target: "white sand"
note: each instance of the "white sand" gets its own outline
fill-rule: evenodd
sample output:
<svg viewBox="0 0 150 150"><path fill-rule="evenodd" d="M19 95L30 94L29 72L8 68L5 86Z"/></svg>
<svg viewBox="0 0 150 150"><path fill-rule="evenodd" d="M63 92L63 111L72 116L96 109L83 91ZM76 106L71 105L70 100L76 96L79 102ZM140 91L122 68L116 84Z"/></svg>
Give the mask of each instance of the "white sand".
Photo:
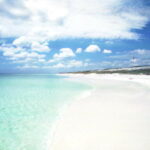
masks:
<svg viewBox="0 0 150 150"><path fill-rule="evenodd" d="M150 150L150 76L120 75L98 75L92 74L90 75L69 75L71 80L82 80L83 82L87 82L93 86L93 90L88 96L81 99L76 100L70 105L66 108L56 126L53 134L53 138L51 144L50 150Z"/></svg>

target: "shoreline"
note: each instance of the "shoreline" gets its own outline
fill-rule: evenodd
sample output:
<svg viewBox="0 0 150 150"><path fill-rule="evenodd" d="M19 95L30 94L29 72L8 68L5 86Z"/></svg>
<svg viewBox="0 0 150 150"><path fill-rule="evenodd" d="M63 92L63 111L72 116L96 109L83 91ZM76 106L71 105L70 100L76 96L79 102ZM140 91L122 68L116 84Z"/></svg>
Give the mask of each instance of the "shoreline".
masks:
<svg viewBox="0 0 150 150"><path fill-rule="evenodd" d="M110 150L136 150L140 149L149 150L150 130L149 131L150 121L149 117L150 115L150 111L148 106L150 105L150 96L149 92L150 86L150 76L132 75L133 76L123 75L97 75L93 74L87 75L79 74L81 75L64 74L69 77L68 80L86 82L94 87L94 88L90 94L82 98L75 100L68 106L63 110L59 120L56 122L50 147L50 149L55 150L77 150L90 150L92 149L97 150L101 149Z"/></svg>
<svg viewBox="0 0 150 150"><path fill-rule="evenodd" d="M87 78L90 83L90 86L92 82L92 84L96 84L98 80L111 80L124 81L135 82L143 84L150 86L150 82L147 81L150 81L150 75L140 75L124 74L98 74L94 73L86 74L77 74L65 73L67 74L63 73L65 74L57 74L60 76L67 77L68 80L83 82L87 84Z"/></svg>

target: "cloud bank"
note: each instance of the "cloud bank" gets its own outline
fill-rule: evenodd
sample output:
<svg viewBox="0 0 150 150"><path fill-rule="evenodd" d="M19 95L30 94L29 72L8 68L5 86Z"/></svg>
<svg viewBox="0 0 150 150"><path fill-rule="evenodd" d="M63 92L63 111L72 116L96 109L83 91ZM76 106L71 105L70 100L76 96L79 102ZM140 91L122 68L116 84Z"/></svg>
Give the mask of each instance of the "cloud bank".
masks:
<svg viewBox="0 0 150 150"><path fill-rule="evenodd" d="M28 40L28 39L36 41L43 40L51 40L63 38L91 38L114 39L118 38L123 39L136 39L140 36L133 30L137 29L141 29L145 27L149 20L149 8L140 2L135 2L135 0L72 0L22 0L14 0L16 1L0 0L0 33L1 37L13 37L20 38L24 37L24 40Z"/></svg>

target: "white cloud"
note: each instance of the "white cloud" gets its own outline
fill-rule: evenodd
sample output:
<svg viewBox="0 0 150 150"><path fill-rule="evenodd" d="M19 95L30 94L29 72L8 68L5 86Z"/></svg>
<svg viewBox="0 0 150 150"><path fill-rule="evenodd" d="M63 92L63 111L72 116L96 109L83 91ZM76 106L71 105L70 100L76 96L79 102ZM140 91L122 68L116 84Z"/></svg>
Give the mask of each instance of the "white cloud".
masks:
<svg viewBox="0 0 150 150"><path fill-rule="evenodd" d="M103 53L109 54L112 53L112 50L106 49L105 50L104 48Z"/></svg>
<svg viewBox="0 0 150 150"><path fill-rule="evenodd" d="M39 54L35 52L30 52L32 53L29 53L28 52L27 57L36 58L44 58L46 56L43 54Z"/></svg>
<svg viewBox="0 0 150 150"><path fill-rule="evenodd" d="M32 51L43 52L50 52L51 49L48 47L48 43L43 40L39 39L40 38L36 38L23 36L21 37L20 37L16 39L13 41L13 45L21 47L27 47L31 49Z"/></svg>
<svg viewBox="0 0 150 150"><path fill-rule="evenodd" d="M133 58L129 61L132 63L136 63L138 60L139 59Z"/></svg>
<svg viewBox="0 0 150 150"><path fill-rule="evenodd" d="M75 55L73 51L71 50L73 49L67 48L62 48L61 50L60 48L60 53L56 54L58 53L54 54L53 58L54 56L54 59L61 59L69 57L74 57Z"/></svg>
<svg viewBox="0 0 150 150"><path fill-rule="evenodd" d="M19 66L16 68L23 69L38 69L36 68L45 69L66 69L70 68L68 69L73 68L85 67L89 65L89 63L77 60L70 60L68 61L58 62L58 63L51 65L43 64L42 66L31 64L27 64L29 63L22 65L24 66Z"/></svg>
<svg viewBox="0 0 150 150"><path fill-rule="evenodd" d="M141 49L137 49L130 52L135 53L136 53L140 55L143 55L147 53L148 51L150 54L150 50Z"/></svg>
<svg viewBox="0 0 150 150"><path fill-rule="evenodd" d="M2 51L3 56L7 57L8 59L13 61L13 63L20 63L35 62L44 62L44 57L45 59L46 55L37 53L38 52L29 51L26 49L22 47L15 47L8 44L2 44L4 45L0 46L0 51Z"/></svg>
<svg viewBox="0 0 150 150"><path fill-rule="evenodd" d="M43 45L37 42L33 42L32 45L32 47L31 47L33 51L44 52L50 52L50 48L46 45L48 43L44 43Z"/></svg>
<svg viewBox="0 0 150 150"><path fill-rule="evenodd" d="M56 59L51 59L46 62L48 63L53 63L57 61Z"/></svg>
<svg viewBox="0 0 150 150"><path fill-rule="evenodd" d="M44 63L47 61L45 59L41 58L37 60L39 61L37 62Z"/></svg>
<svg viewBox="0 0 150 150"><path fill-rule="evenodd" d="M84 38L102 38L113 39L117 38L126 39L138 39L138 34L133 29L141 29L145 27L149 20L149 8L141 4L135 4L135 0L72 0L41 0L30 0L26 1L22 0L16 0L12 2L13 6L10 6L10 3L7 1L0 1L1 12L0 19L0 32L2 37L19 37L23 36L27 37L38 38L42 40L49 40L69 37Z"/></svg>
<svg viewBox="0 0 150 150"><path fill-rule="evenodd" d="M89 52L90 53L99 51L98 52L102 51L101 50L100 47L97 45L89 45L85 50L85 52Z"/></svg>
<svg viewBox="0 0 150 150"><path fill-rule="evenodd" d="M77 52L78 54L82 52L82 48L77 48L76 50L76 54Z"/></svg>
<svg viewBox="0 0 150 150"><path fill-rule="evenodd" d="M16 60L14 59L28 58L33 58L40 59L45 57L45 55L36 53L37 52L27 52L23 51L23 52L13 54L12 56L11 54L11 59Z"/></svg>
<svg viewBox="0 0 150 150"><path fill-rule="evenodd" d="M90 63L86 61L75 60L71 60L67 62L66 63L66 67L68 68L72 68L77 67L75 68L81 67L85 67L89 65L90 65Z"/></svg>
<svg viewBox="0 0 150 150"><path fill-rule="evenodd" d="M52 68L65 68L65 65L61 63L59 63L57 64L50 67Z"/></svg>
<svg viewBox="0 0 150 150"><path fill-rule="evenodd" d="M67 68L78 67L79 67L83 66L83 62L82 61L72 60L68 62L70 63L67 64Z"/></svg>
<svg viewBox="0 0 150 150"><path fill-rule="evenodd" d="M22 36L14 40L12 44L16 46L24 47L25 46L30 46L32 41L34 40L32 39L28 37L28 39L26 36Z"/></svg>
<svg viewBox="0 0 150 150"><path fill-rule="evenodd" d="M44 66L44 68L52 68L56 69L63 68L65 69L70 68L74 68L85 67L89 65L89 62L79 61L81 60L73 60L75 59L72 60L64 61L60 63L60 62L57 63L53 65L48 66Z"/></svg>
<svg viewBox="0 0 150 150"><path fill-rule="evenodd" d="M3 56L11 57L15 55L15 54L20 52L24 50L20 47L12 47L11 45L3 44L4 45L0 46L0 51L4 52L3 53Z"/></svg>
<svg viewBox="0 0 150 150"><path fill-rule="evenodd" d="M134 65L149 65L150 63L150 50L146 49L137 49L133 50L126 50L128 51L114 53L114 54L108 57L109 60L110 58L110 63L112 62L112 64L114 64L113 62L117 62L115 63L116 65L116 67L122 66L126 67ZM109 65L107 66L111 66L111 64Z"/></svg>
<svg viewBox="0 0 150 150"><path fill-rule="evenodd" d="M36 69L40 67L36 65L32 65L26 64L22 66L18 66L17 68L22 69Z"/></svg>
<svg viewBox="0 0 150 150"><path fill-rule="evenodd" d="M28 56L28 52L23 52L25 51L22 52L13 54L12 57L12 59L15 59L24 58Z"/></svg>

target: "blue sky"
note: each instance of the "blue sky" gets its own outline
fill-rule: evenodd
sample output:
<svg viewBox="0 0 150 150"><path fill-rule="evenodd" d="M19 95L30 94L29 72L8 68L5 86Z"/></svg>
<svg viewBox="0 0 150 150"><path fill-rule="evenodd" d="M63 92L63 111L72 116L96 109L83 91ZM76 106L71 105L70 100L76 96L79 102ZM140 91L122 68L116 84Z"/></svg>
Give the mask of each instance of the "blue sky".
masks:
<svg viewBox="0 0 150 150"><path fill-rule="evenodd" d="M111 68L127 67L141 65L150 65L150 1L146 0L72 0L14 0L0 0L0 73L47 73L71 71Z"/></svg>

